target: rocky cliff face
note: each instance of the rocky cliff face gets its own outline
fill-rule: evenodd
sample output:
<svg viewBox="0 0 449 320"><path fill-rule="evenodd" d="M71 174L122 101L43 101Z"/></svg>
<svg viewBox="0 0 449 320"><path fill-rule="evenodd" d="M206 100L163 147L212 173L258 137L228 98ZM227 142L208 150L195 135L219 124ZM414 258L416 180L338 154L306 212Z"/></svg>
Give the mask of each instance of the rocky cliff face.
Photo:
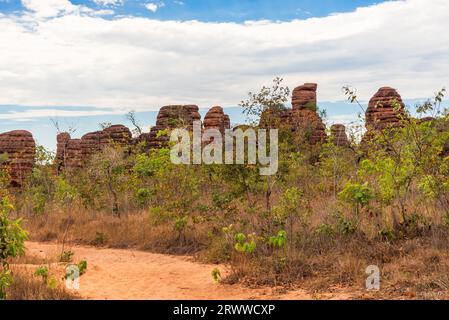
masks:
<svg viewBox="0 0 449 320"><path fill-rule="evenodd" d="M332 141L334 145L341 147L349 147L350 145L346 132L346 128L344 125L340 124L335 124L331 126L331 141Z"/></svg>
<svg viewBox="0 0 449 320"><path fill-rule="evenodd" d="M11 178L12 184L16 186L21 186L25 180L31 173L35 162L36 150L36 145L33 137L30 132L23 130L17 130L0 134L0 155L4 155L4 159L0 165L9 169L9 171Z"/></svg>

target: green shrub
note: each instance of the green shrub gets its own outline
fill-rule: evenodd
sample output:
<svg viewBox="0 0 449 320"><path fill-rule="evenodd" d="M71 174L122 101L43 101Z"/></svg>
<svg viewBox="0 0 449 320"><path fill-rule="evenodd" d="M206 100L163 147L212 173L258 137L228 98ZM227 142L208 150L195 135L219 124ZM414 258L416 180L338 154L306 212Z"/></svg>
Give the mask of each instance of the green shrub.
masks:
<svg viewBox="0 0 449 320"><path fill-rule="evenodd" d="M240 253L244 253L253 254L256 249L257 245L255 239L255 235L253 234L246 236L242 233L237 233L234 238L236 242L234 246L235 250Z"/></svg>
<svg viewBox="0 0 449 320"><path fill-rule="evenodd" d="M0 198L0 275L0 299L6 299L6 288L12 284L13 278L9 266L8 259L16 257L25 253L25 245L24 243L27 238L27 232L21 228L22 219L12 220L9 216L10 213L14 208L9 201L7 197Z"/></svg>
<svg viewBox="0 0 449 320"><path fill-rule="evenodd" d="M282 230L278 232L276 236L271 236L269 239L268 244L273 247L276 248L281 248L285 247L286 243L287 236L287 232L283 230Z"/></svg>
<svg viewBox="0 0 449 320"><path fill-rule="evenodd" d="M37 268L34 273L35 276L40 277L45 281L43 282L47 281L49 274L49 270L47 266L41 266Z"/></svg>

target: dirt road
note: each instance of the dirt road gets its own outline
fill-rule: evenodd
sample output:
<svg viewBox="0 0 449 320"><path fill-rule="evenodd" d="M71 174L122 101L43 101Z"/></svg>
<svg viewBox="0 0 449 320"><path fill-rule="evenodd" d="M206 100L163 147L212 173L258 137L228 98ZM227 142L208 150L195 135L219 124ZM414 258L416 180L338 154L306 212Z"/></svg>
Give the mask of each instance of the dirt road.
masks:
<svg viewBox="0 0 449 320"><path fill-rule="evenodd" d="M192 258L151 253L131 250L103 249L76 246L67 248L75 252L74 261L86 260L88 264L88 270L80 279L80 289L78 293L83 299L121 300L130 299L146 299L150 300L159 299L169 300L174 299L188 300L195 299L201 300L206 299L242 300L257 299L312 299L311 295L303 291L296 291L281 295L271 288L251 289L236 285L226 285L214 283L211 273L214 268L218 268L222 274L226 274L226 267L194 262ZM27 255L38 256L51 259L57 256L61 251L61 246L56 244L27 242ZM331 295L325 298L336 298Z"/></svg>

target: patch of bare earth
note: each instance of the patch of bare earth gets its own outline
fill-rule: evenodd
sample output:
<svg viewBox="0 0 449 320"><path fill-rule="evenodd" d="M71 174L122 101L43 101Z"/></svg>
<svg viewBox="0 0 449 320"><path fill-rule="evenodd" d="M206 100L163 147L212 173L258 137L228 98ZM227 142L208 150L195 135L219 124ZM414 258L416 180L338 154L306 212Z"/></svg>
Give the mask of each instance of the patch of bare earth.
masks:
<svg viewBox="0 0 449 320"><path fill-rule="evenodd" d="M86 260L88 264L87 272L80 279L80 285L79 296L84 299L115 300L137 299L154 300L158 299L169 300L222 300L281 299L297 299L301 300L322 299L350 299L351 295L345 292L314 295L302 290L297 290L288 292L274 288L248 288L238 285L228 285L215 283L211 274L213 269L218 268L224 277L228 271L224 265L201 264L193 261L192 257L164 255L132 250L110 249L103 249L92 247L74 246L65 248L75 252L74 261ZM47 259L52 259L61 253L62 245L47 243L26 242L27 254Z"/></svg>

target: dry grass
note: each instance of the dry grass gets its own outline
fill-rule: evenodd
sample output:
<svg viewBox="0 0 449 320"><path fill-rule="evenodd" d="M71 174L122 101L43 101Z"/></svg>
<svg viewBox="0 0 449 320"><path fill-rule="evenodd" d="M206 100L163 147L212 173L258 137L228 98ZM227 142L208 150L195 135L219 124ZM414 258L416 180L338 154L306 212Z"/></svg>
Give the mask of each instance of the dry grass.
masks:
<svg viewBox="0 0 449 320"><path fill-rule="evenodd" d="M291 288L299 287L314 293L332 292L333 288L338 288L340 292L342 287L351 292L353 297L368 299L449 299L449 263L448 246L436 249L433 245L434 235L428 237L397 241L393 243L372 242L354 238L341 239L325 244L318 241L314 246L310 241L305 251L295 251L295 255L278 257L273 256L242 258L234 260L231 274L225 281L229 283L243 282L249 286L269 285L274 286L282 285ZM381 271L381 292L366 292L365 281L367 277L366 268L371 265L378 265Z"/></svg>
<svg viewBox="0 0 449 320"><path fill-rule="evenodd" d="M55 259L49 259L31 255L26 255L11 260L11 270L13 273L13 284L7 290L7 300L68 300L77 299L76 295L66 290L63 285L63 272L57 264ZM49 280L45 280L38 276L34 275L36 269L41 266L46 266L49 270L49 278L52 282L51 285Z"/></svg>
<svg viewBox="0 0 449 320"><path fill-rule="evenodd" d="M133 214L125 215L120 219L107 214L98 214L94 215L84 212L76 212L68 216L56 214L28 219L25 227L30 233L30 240L43 242L54 241L61 243L68 242L75 244L125 249L130 248L136 248L142 250L148 250L153 252L173 254L192 254L204 249L208 242L207 231L208 225L194 225L186 230L182 237L174 230L174 225L169 223L157 225L150 223L147 214L140 212Z"/></svg>
<svg viewBox="0 0 449 320"><path fill-rule="evenodd" d="M316 228L323 222L332 223L329 212L335 212L337 203L333 197L315 198L311 202L312 213L307 230L302 230L299 225L295 225L294 233L298 235L292 246L279 250L269 250L260 246L255 254L246 256L235 252L233 244L225 240L221 228L234 222L224 213L214 213L214 218L195 223L191 219L190 226L181 237L175 230L173 222L155 224L151 222L146 211L123 215L120 220L108 213L90 212L75 208L28 219L25 226L33 241L53 241L113 248L131 248L160 253L179 254L194 254L201 261L212 263L230 263L231 272L224 282L229 283L242 283L251 287L264 286L291 288L300 287L316 294L344 288L361 298L370 299L404 298L429 299L449 298L449 230L439 226L441 221L435 221L437 214L416 206L432 222L431 227L415 228L390 243L381 239L377 235L379 217L365 217L356 233L347 235L331 234L316 234ZM237 205L233 214L240 222L239 228L248 233L265 228L266 222L256 207L251 211L246 207ZM381 292L368 294L365 289L366 268L371 265L379 266L381 273Z"/></svg>
<svg viewBox="0 0 449 320"><path fill-rule="evenodd" d="M72 300L77 298L77 296L65 290L63 287L59 286L55 288L50 288L46 283L39 279L23 271L15 271L14 274L14 281L11 287L8 288L7 293L7 299L10 300Z"/></svg>

